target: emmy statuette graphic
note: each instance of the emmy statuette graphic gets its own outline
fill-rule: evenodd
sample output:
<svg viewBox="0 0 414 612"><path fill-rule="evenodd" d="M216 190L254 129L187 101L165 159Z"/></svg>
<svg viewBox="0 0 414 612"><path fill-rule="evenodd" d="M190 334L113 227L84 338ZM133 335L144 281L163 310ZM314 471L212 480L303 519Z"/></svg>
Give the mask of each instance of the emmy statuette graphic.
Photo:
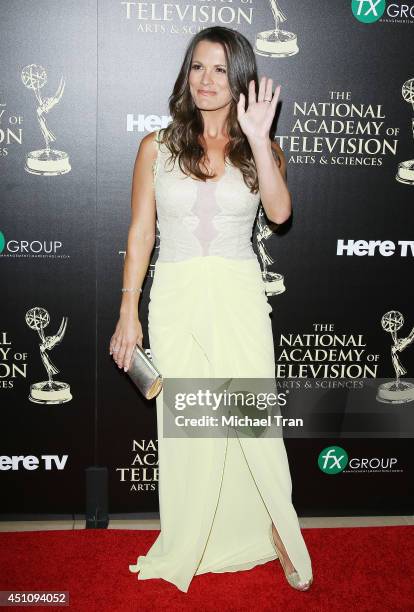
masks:
<svg viewBox="0 0 414 612"><path fill-rule="evenodd" d="M410 382L400 380L400 376L406 375L406 371L399 360L397 353L402 351L414 341L414 326L406 338L398 338L397 333L404 323L403 315L398 311L389 311L381 318L381 324L384 330L391 333L393 344L391 347L391 358L396 374L396 380L381 384L378 389L376 398L379 402L394 404L408 403L414 400L414 385Z"/></svg>
<svg viewBox="0 0 414 612"><path fill-rule="evenodd" d="M56 138L52 131L47 127L45 116L60 100L63 94L65 82L62 76L60 82L55 94L50 97L42 99L40 89L47 83L47 74L45 70L41 65L31 64L26 66L22 69L21 76L22 81L25 87L34 91L38 105L36 110L37 114L37 118L45 141L46 148L28 152L26 156L26 161L25 170L32 174L47 176L61 175L69 172L71 168L68 155L66 152L50 148L50 143L56 140Z"/></svg>
<svg viewBox="0 0 414 612"><path fill-rule="evenodd" d="M279 29L279 22L283 23L286 19L286 17L279 7L276 0L270 0L270 3L275 25L275 29L259 32L256 37L255 48L255 52L260 55L268 57L286 57L294 55L299 51L297 43L297 36L291 32Z"/></svg>
<svg viewBox="0 0 414 612"><path fill-rule="evenodd" d="M36 330L41 340L39 347L42 361L46 369L48 376L48 380L34 383L30 385L30 389L29 400L36 403L45 404L60 404L70 401L72 397L69 384L62 382L53 380L53 375L57 374L60 370L52 363L47 353L61 342L64 336L66 330L68 318L63 316L59 331L53 336L45 336L44 330L48 325L50 321L49 313L43 308L39 307L34 307L27 311L25 316L25 320L30 329Z"/></svg>
<svg viewBox="0 0 414 612"><path fill-rule="evenodd" d="M398 168L396 176L396 180L402 183L410 185L414 185L414 159L410 159L412 160L403 161L398 164ZM404 83L402 87L402 96L405 101L412 104L414 111L414 78L411 78ZM414 116L412 119L412 124L413 138L414 136Z"/></svg>
<svg viewBox="0 0 414 612"><path fill-rule="evenodd" d="M286 289L284 283L284 279L282 275L275 272L268 271L268 266L274 263L273 259L265 248L264 242L270 238L273 232L267 223L262 205L260 203L257 220L257 225L256 242L258 249L260 259L262 263L262 275L265 286L265 291L267 296L277 295L283 293Z"/></svg>

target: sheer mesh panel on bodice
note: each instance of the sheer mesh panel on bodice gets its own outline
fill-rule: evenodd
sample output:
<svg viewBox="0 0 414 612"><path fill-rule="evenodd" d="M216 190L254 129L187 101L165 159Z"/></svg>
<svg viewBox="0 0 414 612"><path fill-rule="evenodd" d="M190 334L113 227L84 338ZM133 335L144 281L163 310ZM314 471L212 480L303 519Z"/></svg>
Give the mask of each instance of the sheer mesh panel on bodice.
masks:
<svg viewBox="0 0 414 612"><path fill-rule="evenodd" d="M160 239L159 260L173 262L203 256L219 256L238 259L250 259L256 257L251 240L253 226L260 200L260 195L251 193L244 182L241 171L226 160L224 175L217 180L200 181L186 175L180 170L177 159L173 167L169 158L170 153L167 147L158 141L158 131L156 135L157 158L154 164L154 183Z"/></svg>

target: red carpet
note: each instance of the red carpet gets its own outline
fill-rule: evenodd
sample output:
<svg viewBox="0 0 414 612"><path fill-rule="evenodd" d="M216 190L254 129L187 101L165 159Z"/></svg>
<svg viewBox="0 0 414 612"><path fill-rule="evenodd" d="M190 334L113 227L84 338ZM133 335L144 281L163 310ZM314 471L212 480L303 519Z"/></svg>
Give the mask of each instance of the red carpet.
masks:
<svg viewBox="0 0 414 612"><path fill-rule="evenodd" d="M391 527L304 529L303 533L312 559L314 575L314 583L308 592L297 592L287 584L279 562L275 561L241 572L195 576L186 595L170 583L157 579L138 581L137 575L129 572L128 565L136 562L136 557L149 549L158 532L133 530L89 530L0 533L0 590L65 590L70 592L70 607L37 607L32 610L68 609L78 612L120 612L174 610L214 611L218 610L245 611L270 611L345 612L353 608L360 612L414 612L414 526L398 526Z"/></svg>

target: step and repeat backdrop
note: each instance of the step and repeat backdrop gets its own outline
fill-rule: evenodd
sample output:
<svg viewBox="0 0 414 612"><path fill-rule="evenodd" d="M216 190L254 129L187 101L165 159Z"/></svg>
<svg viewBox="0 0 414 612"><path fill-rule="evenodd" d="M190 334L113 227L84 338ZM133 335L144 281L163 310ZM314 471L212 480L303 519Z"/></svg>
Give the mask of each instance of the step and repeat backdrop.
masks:
<svg viewBox="0 0 414 612"><path fill-rule="evenodd" d="M269 286L276 361L276 378L286 392L314 382L308 398L304 390L297 396L296 409L306 411L315 425L313 437L286 430L286 443L292 475L294 502L299 515L412 514L414 503L413 411L414 395L414 311L412 303L414 240L414 68L411 61L414 26L414 2L319 0L307 3L296 0L190 0L141 2L110 0L39 0L35 3L12 2L0 4L0 176L1 186L0 263L2 292L0 325L1 517L34 513L56 514L81 513L85 511L85 469L93 465L108 467L110 514L158 511L158 472L155 400L146 401L109 356L109 342L119 315L123 268L130 218L132 170L140 141L146 134L169 124L168 100L191 35L211 25L221 25L243 32L255 50L259 73L282 85L275 137L285 154L294 214L283 226L269 228L260 208L253 234L253 244ZM148 300L161 237L158 232L139 307L145 347L150 355L147 324Z"/></svg>

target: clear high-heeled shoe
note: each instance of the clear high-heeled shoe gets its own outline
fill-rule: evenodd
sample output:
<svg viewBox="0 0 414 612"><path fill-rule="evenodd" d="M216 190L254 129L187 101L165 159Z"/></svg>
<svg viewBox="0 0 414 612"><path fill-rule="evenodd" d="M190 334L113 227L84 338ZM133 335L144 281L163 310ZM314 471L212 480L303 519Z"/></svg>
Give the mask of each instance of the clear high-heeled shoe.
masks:
<svg viewBox="0 0 414 612"><path fill-rule="evenodd" d="M299 575L297 571L289 573L286 571L285 564L284 560L281 553L278 548L273 537L272 523L271 523L269 531L270 538L274 548L278 556L279 560L281 564L286 578L289 584L294 588L298 590L304 591L309 589L313 581L313 577L307 582L302 582Z"/></svg>

